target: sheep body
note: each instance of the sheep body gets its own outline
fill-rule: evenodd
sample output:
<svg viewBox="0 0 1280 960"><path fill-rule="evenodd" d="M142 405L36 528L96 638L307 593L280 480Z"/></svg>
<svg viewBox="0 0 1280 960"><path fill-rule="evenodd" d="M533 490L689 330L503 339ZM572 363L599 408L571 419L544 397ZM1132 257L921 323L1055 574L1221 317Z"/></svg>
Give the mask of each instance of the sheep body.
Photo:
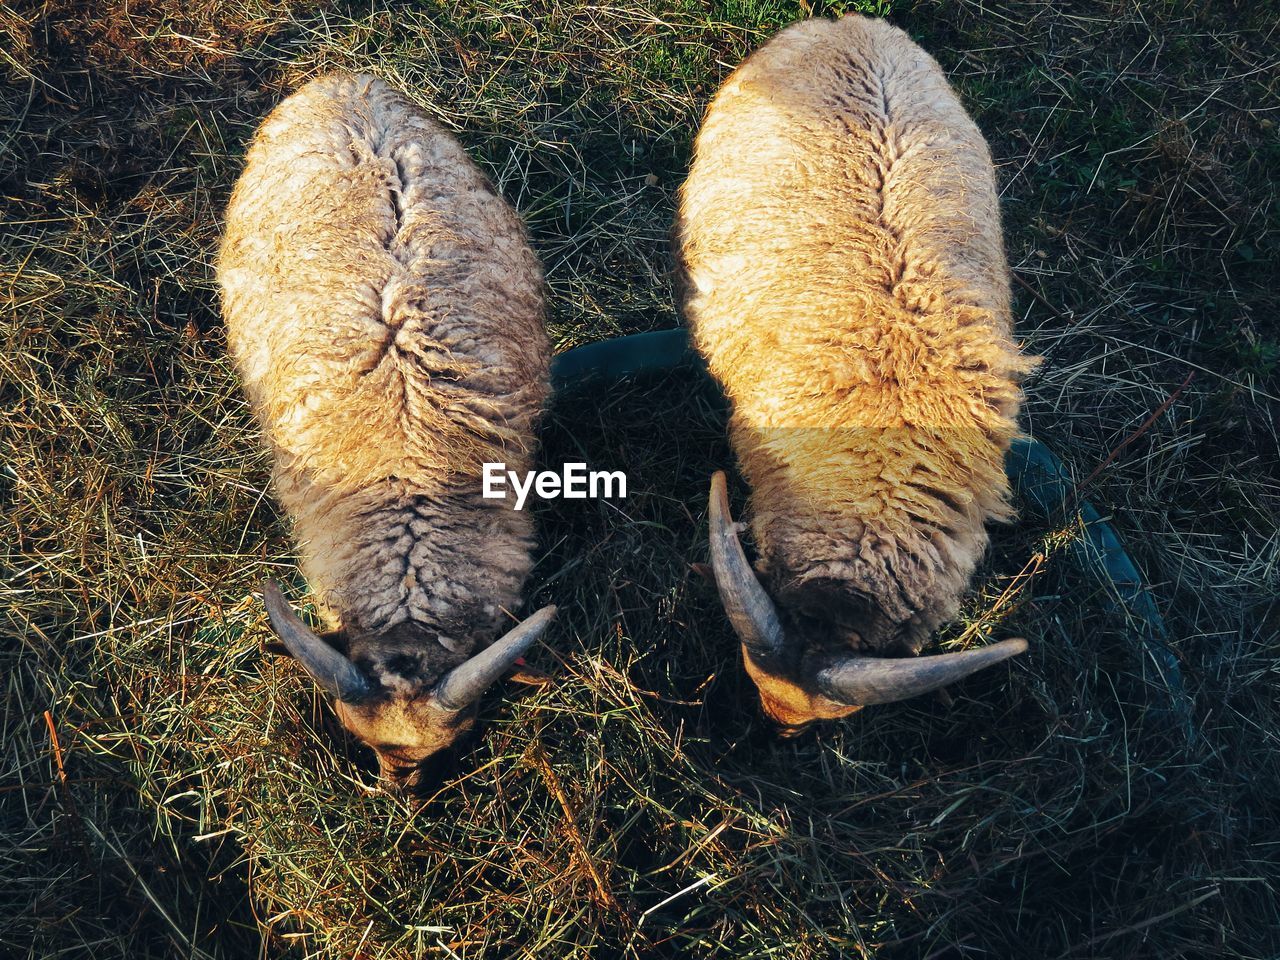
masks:
<svg viewBox="0 0 1280 960"><path fill-rule="evenodd" d="M273 456L275 490L293 520L303 569L353 662L391 693L410 695L487 644L518 600L531 564L531 519L504 500L481 499L482 463L491 461L526 470L534 450L534 428L548 390L549 343L545 332L542 276L519 219L449 133L387 84L371 77L334 75L313 81L278 105L256 133L229 207L218 269L231 352Z"/></svg>
<svg viewBox="0 0 1280 960"><path fill-rule="evenodd" d="M1011 515L1002 458L1016 430L1020 377L1032 366L1012 341L1009 288L993 169L985 142L935 62L903 33L885 22L852 15L837 21L807 20L781 32L739 66L708 108L681 198L675 235L687 316L695 343L732 402L731 440L748 484L760 575L793 624L803 621L813 655L832 645L881 654L916 652L933 629L952 615L988 539L983 522Z"/></svg>

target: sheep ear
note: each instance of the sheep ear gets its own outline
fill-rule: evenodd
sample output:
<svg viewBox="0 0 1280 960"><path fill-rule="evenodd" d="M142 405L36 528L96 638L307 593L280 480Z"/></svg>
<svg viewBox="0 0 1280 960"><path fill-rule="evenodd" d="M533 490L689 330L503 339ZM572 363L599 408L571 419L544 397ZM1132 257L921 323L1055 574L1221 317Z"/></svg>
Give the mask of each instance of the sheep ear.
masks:
<svg viewBox="0 0 1280 960"><path fill-rule="evenodd" d="M436 685L433 692L433 702L442 711L455 712L463 710L481 696L486 688L498 680L525 651L544 633L556 614L556 606L546 606L527 618L498 640L445 675Z"/></svg>
<svg viewBox="0 0 1280 960"><path fill-rule="evenodd" d="M276 582L268 580L262 584L263 599L273 628L286 648L302 665L310 676L328 693L341 701L354 704L368 699L375 692L372 683L343 655L310 630L291 609Z"/></svg>
<svg viewBox="0 0 1280 960"><path fill-rule="evenodd" d="M785 636L774 603L758 580L745 555L738 537L737 527L729 511L725 473L718 470L712 477L709 501L709 532L712 573L725 611L740 640L750 653L763 664L781 657L785 644Z"/></svg>
<svg viewBox="0 0 1280 960"><path fill-rule="evenodd" d="M989 666L1026 651L1028 645L1024 639L1018 638L963 652L915 658L892 658L850 657L820 671L817 676L817 687L822 694L833 701L850 706L862 706L887 703L907 699L942 688Z"/></svg>

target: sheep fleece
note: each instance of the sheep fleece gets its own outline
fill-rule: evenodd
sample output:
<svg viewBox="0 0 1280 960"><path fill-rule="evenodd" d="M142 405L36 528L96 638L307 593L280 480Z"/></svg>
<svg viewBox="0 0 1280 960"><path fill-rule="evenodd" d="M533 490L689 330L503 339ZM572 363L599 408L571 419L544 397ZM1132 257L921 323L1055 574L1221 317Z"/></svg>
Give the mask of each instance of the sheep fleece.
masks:
<svg viewBox="0 0 1280 960"><path fill-rule="evenodd" d="M675 235L688 320L697 346L734 404L730 438L751 491L751 529L761 556L760 574L785 607L858 625L862 648L887 653L915 652L937 625L953 614L987 541L984 521L1010 516L1003 457L1016 430L1021 376L1033 366L1012 341L1009 288L992 164L986 144L934 61L901 31L881 21L851 15L838 21L810 19L784 31L751 56L727 81L707 111L682 197Z"/></svg>
<svg viewBox="0 0 1280 960"><path fill-rule="evenodd" d="M480 499L482 463L492 461L527 470L534 447L534 428L547 392L549 346L545 330L542 277L520 221L450 134L388 85L372 77L329 76L310 83L281 103L263 123L248 152L246 167L230 202L218 269L231 350L273 456L275 489L294 521L304 573L359 654L359 638L424 627L439 634L446 669L472 652L515 609L530 566L531 520L504 501Z"/></svg>

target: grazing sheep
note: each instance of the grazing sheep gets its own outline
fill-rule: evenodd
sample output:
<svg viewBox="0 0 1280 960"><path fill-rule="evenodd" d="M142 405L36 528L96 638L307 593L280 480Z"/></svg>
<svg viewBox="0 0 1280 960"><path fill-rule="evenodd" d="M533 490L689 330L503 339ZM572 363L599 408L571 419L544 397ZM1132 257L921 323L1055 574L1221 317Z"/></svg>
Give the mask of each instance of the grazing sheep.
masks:
<svg viewBox="0 0 1280 960"><path fill-rule="evenodd" d="M535 446L534 429L548 391L549 342L545 331L541 271L518 218L450 135L394 89L374 77L333 75L311 82L279 105L257 131L229 206L218 268L231 351L273 455L275 491L294 521L304 573L323 603L331 632L317 637L292 612L273 583L263 589L271 621L287 648L331 696L343 724L376 751L384 775L401 786L417 782L420 763L473 725L473 703L545 629L555 611L546 607L491 644L516 609L531 564L532 520L505 501L481 498L482 464L489 461L527 469Z"/></svg>
<svg viewBox="0 0 1280 960"><path fill-rule="evenodd" d="M852 15L837 21L813 19L783 30L732 74L707 111L681 201L675 235L686 313L697 346L732 402L731 441L751 491L751 528L760 556L758 578L747 563L728 509L723 474L713 478L710 508L713 567L724 607L744 645L745 662L767 712L787 729L932 690L1025 649L1022 639L955 654L913 659L888 659L917 653L936 626L951 617L988 541L983 522L1011 516L1003 458L1016 429L1021 377L1034 366L1012 341L1009 288L993 169L986 144L934 61L901 31L883 22Z"/></svg>

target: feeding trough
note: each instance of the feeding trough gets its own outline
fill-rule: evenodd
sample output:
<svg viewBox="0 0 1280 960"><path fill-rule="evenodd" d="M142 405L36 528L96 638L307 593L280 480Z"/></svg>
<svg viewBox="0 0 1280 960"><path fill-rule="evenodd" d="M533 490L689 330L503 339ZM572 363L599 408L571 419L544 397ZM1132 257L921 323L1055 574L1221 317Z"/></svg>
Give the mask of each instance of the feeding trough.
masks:
<svg viewBox="0 0 1280 960"><path fill-rule="evenodd" d="M1071 475L1060 459L1039 441L1027 436L1015 439L1006 458L1006 472L1013 488L1035 518L1047 524L1064 522L1074 512L1081 534L1068 546L1068 555L1081 572L1102 586L1109 598L1109 606L1128 620L1138 654L1150 660L1162 681L1167 700L1161 707L1172 713L1189 744L1194 738L1190 699L1186 693L1178 661L1169 647L1167 629L1152 596L1114 529L1090 502L1076 497ZM553 384L559 390L589 381L606 382L637 375L689 369L706 371L700 356L690 348L685 328L630 335L576 347L554 358L551 369Z"/></svg>

